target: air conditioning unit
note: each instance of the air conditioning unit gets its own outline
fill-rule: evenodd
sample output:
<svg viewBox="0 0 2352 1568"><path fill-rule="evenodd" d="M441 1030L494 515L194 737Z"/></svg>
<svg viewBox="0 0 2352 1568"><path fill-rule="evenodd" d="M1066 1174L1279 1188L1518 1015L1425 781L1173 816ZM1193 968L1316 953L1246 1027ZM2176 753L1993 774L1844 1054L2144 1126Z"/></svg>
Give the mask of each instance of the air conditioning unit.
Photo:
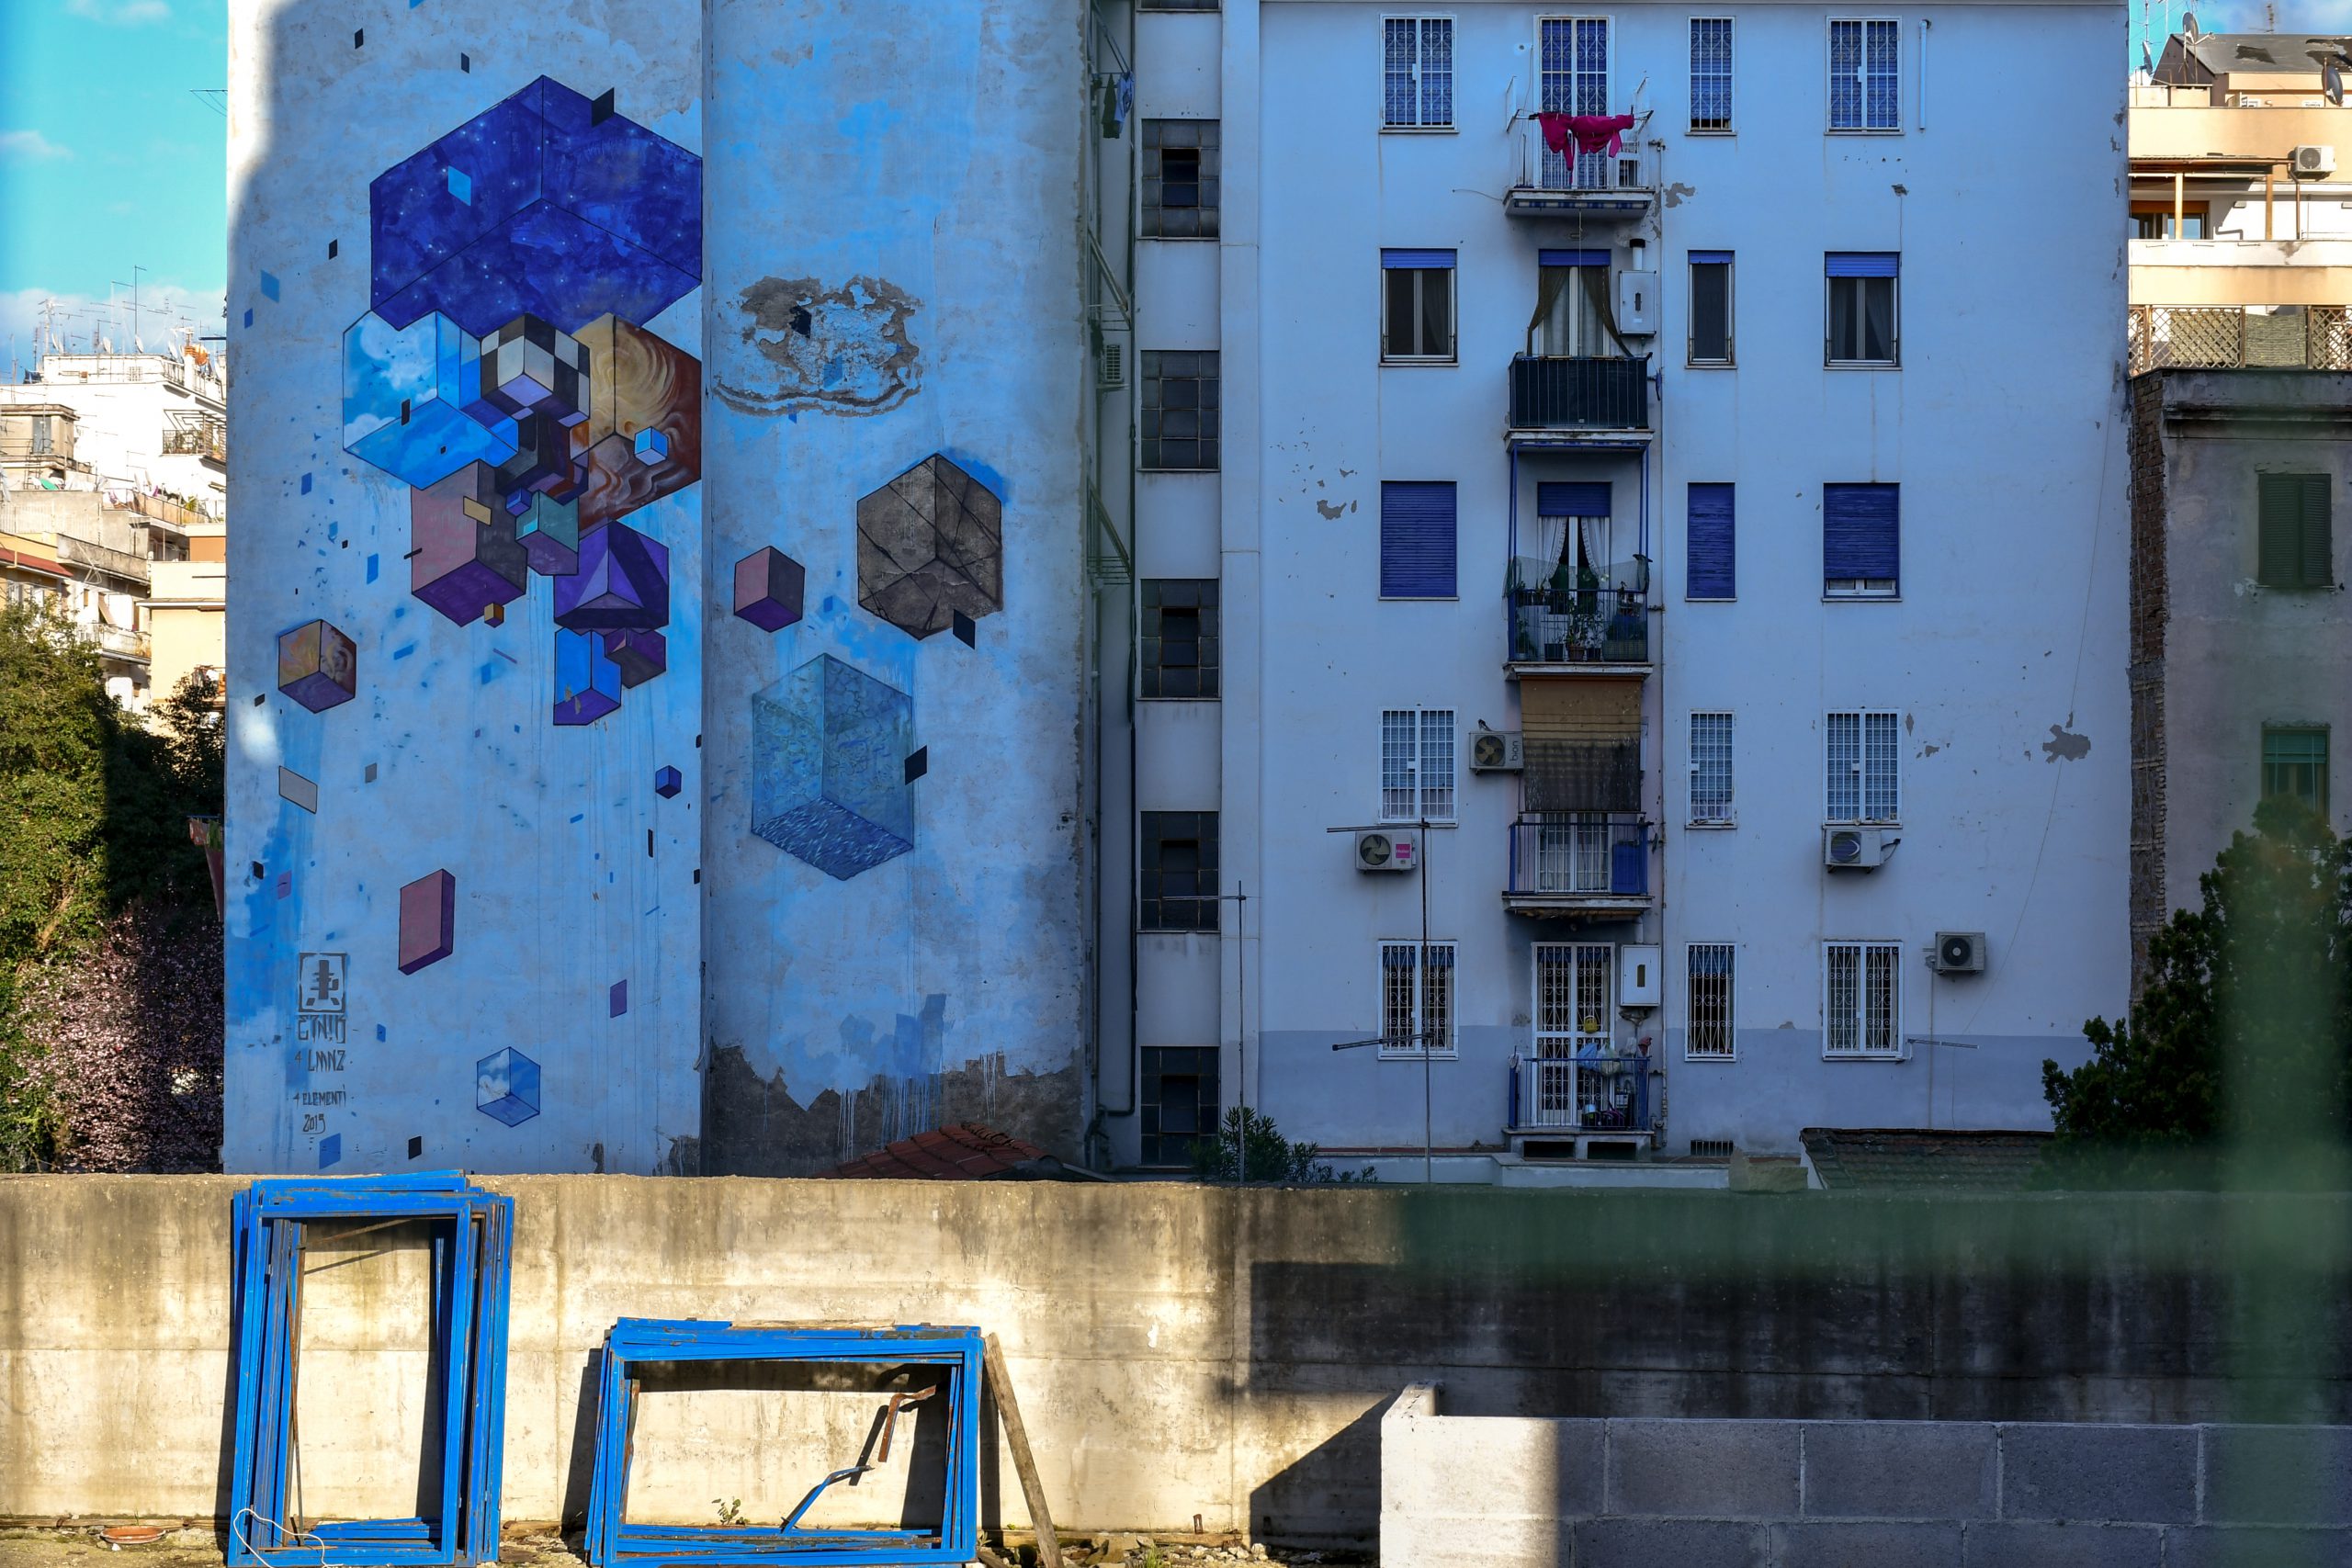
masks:
<svg viewBox="0 0 2352 1568"><path fill-rule="evenodd" d="M2306 144L2294 147L2290 157L2290 174L2296 179L2316 179L2333 175L2335 166L2335 152L2332 146Z"/></svg>
<svg viewBox="0 0 2352 1568"><path fill-rule="evenodd" d="M1985 932L1941 931L1935 936L1934 967L1939 973L1947 975L1981 974L1985 970Z"/></svg>
<svg viewBox="0 0 2352 1568"><path fill-rule="evenodd" d="M1469 766L1472 773L1504 772L1522 772L1525 766L1523 738L1521 732L1496 731L1482 726L1471 736L1469 747Z"/></svg>
<svg viewBox="0 0 2352 1568"><path fill-rule="evenodd" d="M1357 833L1354 841L1355 866L1361 872L1408 872L1415 869L1418 862L1418 844L1412 834L1382 830L1367 830Z"/></svg>
<svg viewBox="0 0 2352 1568"><path fill-rule="evenodd" d="M1114 341L1104 341L1099 345L1098 389L1102 390L1121 390L1126 387L1125 364L1124 351L1125 344Z"/></svg>
<svg viewBox="0 0 2352 1568"><path fill-rule="evenodd" d="M1874 870L1885 862L1899 840L1899 835L1884 829L1853 826L1836 826L1824 829L1824 865L1832 870Z"/></svg>

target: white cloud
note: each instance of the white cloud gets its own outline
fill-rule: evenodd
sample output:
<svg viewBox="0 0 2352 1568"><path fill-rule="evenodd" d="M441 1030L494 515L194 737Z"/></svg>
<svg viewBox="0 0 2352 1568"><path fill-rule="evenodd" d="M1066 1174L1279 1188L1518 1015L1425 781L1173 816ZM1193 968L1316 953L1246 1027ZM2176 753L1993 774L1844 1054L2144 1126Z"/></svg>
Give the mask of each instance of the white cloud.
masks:
<svg viewBox="0 0 2352 1568"><path fill-rule="evenodd" d="M49 141L41 132L34 130L0 130L0 158L37 161L71 156L70 150Z"/></svg>
<svg viewBox="0 0 2352 1568"><path fill-rule="evenodd" d="M104 297L28 288L0 292L0 380L12 376L7 357L12 341L18 367L29 368L35 358L36 332L44 319L44 302L53 302L55 329L78 349L90 347L101 334L120 352L131 351L134 329L129 292L121 289L111 305ZM169 343L168 329L174 326L188 327L200 336L223 333L222 289L196 290L150 280L141 288L138 333L151 351L161 351Z"/></svg>
<svg viewBox="0 0 2352 1568"><path fill-rule="evenodd" d="M66 9L70 14L112 25L133 26L167 20L172 16L167 0L68 0Z"/></svg>

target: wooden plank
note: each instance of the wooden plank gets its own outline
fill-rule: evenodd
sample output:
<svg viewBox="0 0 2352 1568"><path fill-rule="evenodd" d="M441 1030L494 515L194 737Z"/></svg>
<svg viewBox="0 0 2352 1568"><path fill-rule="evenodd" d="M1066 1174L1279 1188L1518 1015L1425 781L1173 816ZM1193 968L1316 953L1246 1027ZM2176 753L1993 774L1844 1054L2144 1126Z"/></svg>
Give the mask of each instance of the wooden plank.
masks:
<svg viewBox="0 0 2352 1568"><path fill-rule="evenodd" d="M1037 1538L1040 1568L1063 1568L1057 1537L1027 1438L1024 1426L997 1336L989 1331L983 1337L985 1379L997 1404L999 1416Z"/></svg>

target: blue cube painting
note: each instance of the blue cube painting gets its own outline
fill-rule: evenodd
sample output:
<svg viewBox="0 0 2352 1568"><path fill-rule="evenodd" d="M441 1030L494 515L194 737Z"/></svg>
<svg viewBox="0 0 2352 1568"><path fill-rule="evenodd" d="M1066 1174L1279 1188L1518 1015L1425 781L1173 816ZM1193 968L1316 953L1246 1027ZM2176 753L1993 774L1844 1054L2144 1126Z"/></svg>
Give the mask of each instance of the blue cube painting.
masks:
<svg viewBox="0 0 2352 1568"><path fill-rule="evenodd" d="M510 1046L480 1059L477 1064L477 1107L481 1112L511 1127L538 1115L540 1109L541 1068L535 1060Z"/></svg>
<svg viewBox="0 0 2352 1568"><path fill-rule="evenodd" d="M474 460L501 466L515 455L517 434L512 419L485 426L465 411L479 399L480 354L478 338L441 314L427 314L399 329L372 312L360 318L344 335L343 444L347 451L417 489L429 488Z"/></svg>
<svg viewBox="0 0 2352 1568"><path fill-rule="evenodd" d="M837 879L846 880L911 850L914 835L913 795L906 777L906 759L913 749L910 696L828 654L810 660L752 698L754 784L751 827L752 833Z"/></svg>
<svg viewBox="0 0 2352 1568"><path fill-rule="evenodd" d="M437 310L480 337L526 313L571 333L607 312L643 323L697 286L702 260L702 173L700 158L619 114L597 119L591 99L544 75L379 176L370 186L372 303L396 327Z"/></svg>

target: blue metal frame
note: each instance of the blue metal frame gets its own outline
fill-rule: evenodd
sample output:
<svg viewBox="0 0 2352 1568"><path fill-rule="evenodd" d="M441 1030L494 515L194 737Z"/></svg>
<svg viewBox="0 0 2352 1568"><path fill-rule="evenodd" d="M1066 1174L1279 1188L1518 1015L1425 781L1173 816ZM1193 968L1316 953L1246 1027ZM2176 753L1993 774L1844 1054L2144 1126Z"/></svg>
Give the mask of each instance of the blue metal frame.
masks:
<svg viewBox="0 0 2352 1568"><path fill-rule="evenodd" d="M497 1555L514 1201L470 1186L457 1171L392 1177L262 1179L232 1199L233 1260L232 1353L236 1373L234 1458L231 1480L230 1568L424 1568L495 1562ZM286 1514L293 1451L305 1227L326 1222L358 1222L365 1228L421 1220L432 1225L432 1332L442 1367L441 1506L435 1517L325 1522L306 1529Z"/></svg>
<svg viewBox="0 0 2352 1568"><path fill-rule="evenodd" d="M586 1553L595 1568L669 1568L673 1565L961 1565L975 1560L978 1543L979 1406L983 1362L982 1335L976 1327L920 1325L864 1328L622 1318L608 1331L604 1344L586 1538ZM639 1380L635 1369L646 1363L725 1360L910 1364L944 1367L949 1425L940 1525L936 1530L804 1528L798 1522L826 1486L868 1467L837 1471L824 1477L779 1527L683 1527L628 1524L625 1518Z"/></svg>

